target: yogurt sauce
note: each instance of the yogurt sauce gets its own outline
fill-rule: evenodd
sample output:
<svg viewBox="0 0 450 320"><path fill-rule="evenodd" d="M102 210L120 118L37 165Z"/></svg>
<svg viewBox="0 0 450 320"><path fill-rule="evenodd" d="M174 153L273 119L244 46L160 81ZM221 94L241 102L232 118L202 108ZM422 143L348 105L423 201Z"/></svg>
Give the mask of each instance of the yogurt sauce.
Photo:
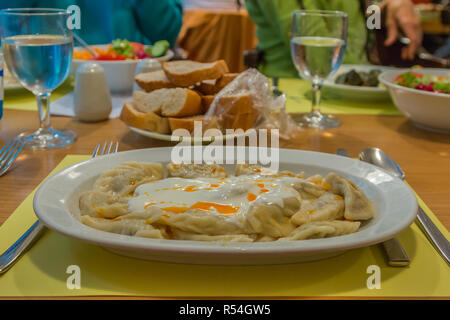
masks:
<svg viewBox="0 0 450 320"><path fill-rule="evenodd" d="M134 197L129 200L129 208L131 212L141 212L153 206L158 207L167 212L174 213L182 213L191 210L197 210L223 216L229 219L243 221L250 207L255 204L275 204L283 208L283 199L295 197L300 201L300 194L291 187L305 180L299 178L289 177L271 177L259 175L243 175L237 177L233 176L226 178L203 178L189 179L172 177L141 185L135 189Z"/></svg>

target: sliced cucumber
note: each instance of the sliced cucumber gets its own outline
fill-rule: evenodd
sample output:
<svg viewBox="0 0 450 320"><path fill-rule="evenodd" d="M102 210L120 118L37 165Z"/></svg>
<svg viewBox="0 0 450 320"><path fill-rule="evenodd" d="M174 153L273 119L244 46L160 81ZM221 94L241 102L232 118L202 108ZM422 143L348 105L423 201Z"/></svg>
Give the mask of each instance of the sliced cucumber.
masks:
<svg viewBox="0 0 450 320"><path fill-rule="evenodd" d="M151 53L153 57L158 57L162 56L166 53L170 46L169 42L165 40L161 40L154 43L151 49Z"/></svg>

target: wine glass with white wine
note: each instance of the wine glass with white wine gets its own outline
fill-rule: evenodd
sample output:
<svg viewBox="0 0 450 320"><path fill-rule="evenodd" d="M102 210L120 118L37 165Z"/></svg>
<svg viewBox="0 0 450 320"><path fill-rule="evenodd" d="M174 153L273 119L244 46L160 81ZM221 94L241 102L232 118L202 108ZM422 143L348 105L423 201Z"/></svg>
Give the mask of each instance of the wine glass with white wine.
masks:
<svg viewBox="0 0 450 320"><path fill-rule="evenodd" d="M35 95L37 102L40 124L40 128L34 132L26 132L19 135L25 142L25 147L33 149L45 149L62 147L74 143L77 134L69 130L55 130L50 124L50 96L52 91L64 82L68 75L72 58L73 46L72 32L67 26L67 21L69 14L66 10L56 9L27 9L6 9L0 11L0 32L4 57L7 67L12 74L23 86Z"/></svg>
<svg viewBox="0 0 450 320"><path fill-rule="evenodd" d="M297 10L292 13L291 53L292 59L301 76L312 83L312 108L311 112L301 115L297 120L301 126L309 128L325 129L339 126L340 122L337 118L331 115L322 114L320 111L321 88L324 80L332 76L341 65L346 46L347 34L347 14L339 11L309 10Z"/></svg>

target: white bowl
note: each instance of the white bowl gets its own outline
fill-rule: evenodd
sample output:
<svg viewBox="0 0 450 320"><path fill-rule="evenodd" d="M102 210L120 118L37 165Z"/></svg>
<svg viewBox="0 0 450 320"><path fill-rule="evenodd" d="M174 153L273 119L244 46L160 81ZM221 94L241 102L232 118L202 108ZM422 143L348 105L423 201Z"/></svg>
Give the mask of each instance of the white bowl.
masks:
<svg viewBox="0 0 450 320"><path fill-rule="evenodd" d="M115 61L94 61L104 68L104 70L111 93L131 93L133 89L135 72L139 60L119 60ZM94 62L90 60L85 60L73 59L71 66L71 74L76 74L76 72L81 65L87 62ZM169 49L164 56L156 58L155 59L161 62L171 60L175 54ZM91 47L96 47L104 50L108 45L97 45ZM73 50L85 50L82 48L76 48Z"/></svg>
<svg viewBox="0 0 450 320"><path fill-rule="evenodd" d="M398 75L413 69L402 69L400 70L386 71L379 75L379 81L387 87L396 107L409 119L417 126L428 130L441 132L450 133L450 94L436 93L429 92L405 87L394 83L395 79ZM419 73L433 75L448 75L450 71L446 69L423 68L413 70Z"/></svg>
<svg viewBox="0 0 450 320"><path fill-rule="evenodd" d="M410 225L416 217L417 207L416 197L407 185L399 179L372 165L349 158L329 154L307 151L279 149L280 169L298 172L304 171L307 175L318 174L325 175L332 171L351 179L372 201L376 209L376 215L353 234L329 238L297 241L282 241L247 243L228 243L158 239L152 239L115 234L94 229L79 222L79 197L81 192L91 188L94 181L99 174L126 161L149 161L167 163L171 157L172 148L151 148L117 153L88 160L65 169L50 177L41 184L34 197L34 209L38 217L47 227L70 237L98 245L116 253L137 258L170 262L201 264L245 264L249 265L293 263L321 259L337 255L347 250L367 246L390 239ZM234 172L234 165L224 165L225 169L230 173Z"/></svg>

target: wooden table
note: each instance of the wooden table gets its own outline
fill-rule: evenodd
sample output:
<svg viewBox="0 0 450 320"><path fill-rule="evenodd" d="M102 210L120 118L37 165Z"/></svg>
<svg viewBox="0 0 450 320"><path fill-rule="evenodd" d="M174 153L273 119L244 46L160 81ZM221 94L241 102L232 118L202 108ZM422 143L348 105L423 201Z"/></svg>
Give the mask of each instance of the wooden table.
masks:
<svg viewBox="0 0 450 320"><path fill-rule="evenodd" d="M427 132L417 129L403 117L396 116L339 115L343 123L339 128L323 131L307 130L296 140L280 143L281 147L334 153L340 147L346 148L352 156L356 156L364 147L380 147L393 157L404 169L409 183L437 216L447 229L450 227L450 135ZM40 151L24 150L6 175L0 178L0 224L2 224L15 209L36 187L63 158L67 154L91 154L95 146L100 142L114 140L120 142L119 151L151 147L169 146L169 143L155 140L140 136L132 132L118 119L97 123L81 123L71 118L63 117L52 117L53 127L74 130L78 135L78 139L73 145L60 149ZM28 111L5 110L4 117L0 122L0 145L22 132L37 129L37 113Z"/></svg>
<svg viewBox="0 0 450 320"><path fill-rule="evenodd" d="M362 149L371 146L381 147L398 161L405 171L408 181L448 229L450 225L450 204L449 200L450 188L450 136L422 131L410 124L403 116L380 116L340 115L343 124L338 128L325 131L306 130L297 140L281 144L281 147L311 150L333 153L340 147L345 147L353 157ZM15 209L67 154L91 154L94 148L99 142L115 140L120 142L119 151L141 148L169 146L167 142L158 141L143 137L131 132L120 120L116 119L94 124L82 123L68 117L53 117L52 122L55 128L71 129L77 132L79 138L73 145L60 149L41 151L24 150L8 173L0 179L0 224L2 224ZM35 129L37 125L37 116L35 112L25 111L5 110L4 118L0 122L0 146L7 140L13 138L21 132ZM98 296L89 299L147 299L150 297L130 296L124 297ZM87 297L39 297L46 299L84 299ZM302 297L302 299L322 299L319 297Z"/></svg>

